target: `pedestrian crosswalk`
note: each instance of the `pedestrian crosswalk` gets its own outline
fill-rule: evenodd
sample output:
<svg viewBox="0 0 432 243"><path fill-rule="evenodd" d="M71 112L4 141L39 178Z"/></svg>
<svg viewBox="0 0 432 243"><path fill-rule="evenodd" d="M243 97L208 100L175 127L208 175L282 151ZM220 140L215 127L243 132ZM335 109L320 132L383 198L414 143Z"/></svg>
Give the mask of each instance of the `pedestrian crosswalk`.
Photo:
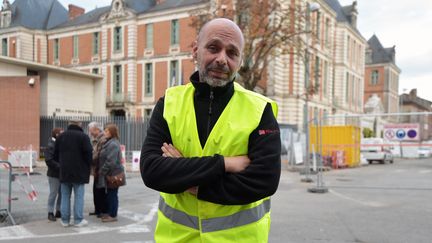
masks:
<svg viewBox="0 0 432 243"><path fill-rule="evenodd" d="M89 219L89 225L85 227L72 227L62 228L59 223L48 223L39 221L26 224L0 228L0 241L5 240L34 239L40 239L58 237L66 237L78 234L92 234L104 232L117 232L122 234L137 233L150 233L151 229L148 225L154 218L156 216L158 203L153 203L147 214L139 213L120 208L118 212L119 218L119 222L115 224L103 224L93 218ZM139 241L142 243L151 243L148 241ZM125 224L121 222L130 222Z"/></svg>

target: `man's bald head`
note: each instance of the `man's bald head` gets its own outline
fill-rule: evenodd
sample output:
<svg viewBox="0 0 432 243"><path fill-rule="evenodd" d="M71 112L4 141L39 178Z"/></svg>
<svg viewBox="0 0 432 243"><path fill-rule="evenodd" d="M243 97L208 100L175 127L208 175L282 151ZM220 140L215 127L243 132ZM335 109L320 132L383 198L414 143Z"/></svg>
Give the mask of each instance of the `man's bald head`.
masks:
<svg viewBox="0 0 432 243"><path fill-rule="evenodd" d="M243 50L244 42L244 37L242 32L238 25L231 20L226 18L216 18L211 20L204 24L204 25L201 29L197 37L197 42L200 43L200 41L207 33L209 29L210 31L214 28L219 26L224 28L233 30L236 33L240 36L241 40L241 47Z"/></svg>

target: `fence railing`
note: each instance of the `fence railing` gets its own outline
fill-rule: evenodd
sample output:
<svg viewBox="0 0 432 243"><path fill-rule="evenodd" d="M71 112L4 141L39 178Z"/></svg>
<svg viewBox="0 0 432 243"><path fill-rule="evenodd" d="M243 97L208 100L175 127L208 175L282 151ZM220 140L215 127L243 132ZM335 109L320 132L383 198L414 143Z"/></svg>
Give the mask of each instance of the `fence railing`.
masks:
<svg viewBox="0 0 432 243"><path fill-rule="evenodd" d="M120 143L126 145L126 159L129 159L129 156L131 156L131 151L141 150L142 145L147 133L148 123L148 119L141 118L137 118L109 117L92 117L87 116L83 117L73 117L82 121L82 126L84 131L88 134L88 124L93 121L96 121L104 125L108 123L112 123L116 124L119 129ZM46 147L49 140L51 136L51 132L54 127L60 127L66 130L68 123L72 118L72 117L43 116L42 116L40 119L40 144L41 152L43 152Z"/></svg>
<svg viewBox="0 0 432 243"><path fill-rule="evenodd" d="M12 225L16 224L11 214L11 210L12 196L11 197L12 183L13 178L12 171L12 166L10 162L6 161L0 161L0 170L6 169L7 171L7 175L3 177L4 173L1 173L0 178L0 186L1 188L4 184L5 186L4 190L0 190L0 222L5 222L3 221L9 220ZM5 201L7 204L7 206L3 206ZM3 193L6 192L7 190L7 193Z"/></svg>

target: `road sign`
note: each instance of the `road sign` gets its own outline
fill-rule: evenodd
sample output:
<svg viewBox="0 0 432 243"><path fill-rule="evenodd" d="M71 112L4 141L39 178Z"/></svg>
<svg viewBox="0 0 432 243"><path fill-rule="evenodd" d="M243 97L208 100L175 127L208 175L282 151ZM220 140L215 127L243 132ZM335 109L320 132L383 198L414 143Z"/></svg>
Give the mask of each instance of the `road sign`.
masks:
<svg viewBox="0 0 432 243"><path fill-rule="evenodd" d="M384 127L384 138L388 140L395 141L415 141L419 140L419 137L420 125L416 123L404 123L402 124L385 124Z"/></svg>

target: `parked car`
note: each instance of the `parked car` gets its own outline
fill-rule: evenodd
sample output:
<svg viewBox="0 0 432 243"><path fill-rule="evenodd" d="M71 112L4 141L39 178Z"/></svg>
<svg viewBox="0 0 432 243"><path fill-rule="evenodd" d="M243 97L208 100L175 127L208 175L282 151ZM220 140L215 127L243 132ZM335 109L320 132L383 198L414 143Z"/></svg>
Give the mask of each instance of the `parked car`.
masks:
<svg viewBox="0 0 432 243"><path fill-rule="evenodd" d="M392 146L385 140L381 138L362 138L361 142L360 151L363 156L368 162L370 164L375 161L379 162L384 164L386 162L393 163L393 155L391 151L392 150Z"/></svg>
<svg viewBox="0 0 432 243"><path fill-rule="evenodd" d="M419 147L417 153L418 151L418 157L421 158L428 158L432 156L432 152L430 147Z"/></svg>

